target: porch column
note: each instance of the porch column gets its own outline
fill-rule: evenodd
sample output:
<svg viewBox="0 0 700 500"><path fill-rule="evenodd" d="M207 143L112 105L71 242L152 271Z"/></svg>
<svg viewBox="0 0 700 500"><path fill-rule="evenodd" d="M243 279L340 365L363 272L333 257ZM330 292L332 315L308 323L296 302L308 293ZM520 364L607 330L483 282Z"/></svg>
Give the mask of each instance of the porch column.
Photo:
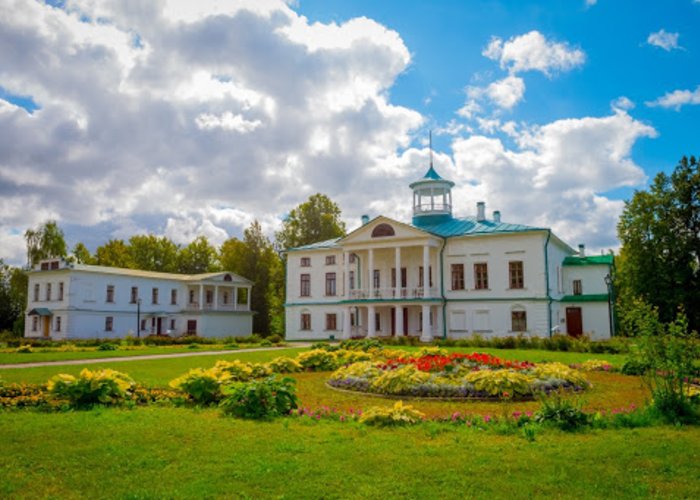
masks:
<svg viewBox="0 0 700 500"><path fill-rule="evenodd" d="M395 296L400 297L401 295L401 287L402 283L401 280L402 276L401 271L401 247L396 246L395 251L395 267L396 269L395 274L396 278L395 287Z"/></svg>
<svg viewBox="0 0 700 500"><path fill-rule="evenodd" d="M215 285L214 296L214 310L218 310L218 289L219 289L218 285Z"/></svg>
<svg viewBox="0 0 700 500"><path fill-rule="evenodd" d="M399 305L395 308L395 337L403 336L404 332L403 321L403 310L404 310L403 306Z"/></svg>
<svg viewBox="0 0 700 500"><path fill-rule="evenodd" d="M430 298L430 283L429 279L430 257L430 248L428 244L425 244L423 248L423 298Z"/></svg>
<svg viewBox="0 0 700 500"><path fill-rule="evenodd" d="M372 338L376 337L375 326L376 326L375 321L375 307L372 305L368 306L368 311L367 338Z"/></svg>
<svg viewBox="0 0 700 500"><path fill-rule="evenodd" d="M204 297L204 289L203 284L200 284L199 287L199 310L201 310L203 309Z"/></svg>
<svg viewBox="0 0 700 500"><path fill-rule="evenodd" d="M344 272L344 294L345 300L350 300L350 266L351 268L350 259L350 252L344 252L344 267L345 265Z"/></svg>
<svg viewBox="0 0 700 500"><path fill-rule="evenodd" d="M369 298L372 298L374 295L373 268L374 268L373 255L373 250L371 247L368 251L368 284Z"/></svg>
<svg viewBox="0 0 700 500"><path fill-rule="evenodd" d="M436 334L438 338L442 338L443 333L445 330L443 327L443 310L445 306L443 305L435 307L436 315Z"/></svg>
<svg viewBox="0 0 700 500"><path fill-rule="evenodd" d="M346 340L351 338L351 307L346 307L344 314L343 330L342 339Z"/></svg>
<svg viewBox="0 0 700 500"><path fill-rule="evenodd" d="M432 333L430 323L431 306L427 305L422 305L422 332L420 338L421 342L428 342L432 341Z"/></svg>
<svg viewBox="0 0 700 500"><path fill-rule="evenodd" d="M238 310L238 287L233 287L233 307L234 311Z"/></svg>

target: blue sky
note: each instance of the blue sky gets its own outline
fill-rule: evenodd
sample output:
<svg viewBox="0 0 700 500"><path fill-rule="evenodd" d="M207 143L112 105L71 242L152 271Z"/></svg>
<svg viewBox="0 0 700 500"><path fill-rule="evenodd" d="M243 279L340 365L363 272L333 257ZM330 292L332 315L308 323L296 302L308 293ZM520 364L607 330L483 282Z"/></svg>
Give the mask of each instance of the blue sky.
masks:
<svg viewBox="0 0 700 500"><path fill-rule="evenodd" d="M660 171L670 172L682 155L700 154L695 126L700 117L700 2L693 0L623 2L611 0L523 1L417 1L299 0L290 4L280 0L170 0L137 2L74 0L55 2L0 0L0 163L0 258L15 264L23 262L23 231L53 217L65 231L70 247L80 240L92 249L112 238L125 238L138 233L165 235L184 245L202 233L216 244L238 235L256 218L271 237L287 211L318 191L337 201L351 230L363 213L410 220L410 182L426 171L429 155L426 136L433 130L436 168L455 183L455 215L474 215L476 201L486 201L488 211L501 209L504 221L550 227L573 247L581 241L594 251L618 248L615 226L625 200Z"/></svg>

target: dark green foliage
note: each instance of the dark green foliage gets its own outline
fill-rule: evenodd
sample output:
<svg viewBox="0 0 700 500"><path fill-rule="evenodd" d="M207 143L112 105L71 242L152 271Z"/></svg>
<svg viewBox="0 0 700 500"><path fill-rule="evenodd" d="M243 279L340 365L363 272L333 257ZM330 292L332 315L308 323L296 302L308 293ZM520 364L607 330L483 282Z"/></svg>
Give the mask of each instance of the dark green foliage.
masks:
<svg viewBox="0 0 700 500"><path fill-rule="evenodd" d="M646 371L650 369L649 363L635 357L631 357L624 363L620 370L621 373L626 375L637 376L643 375Z"/></svg>
<svg viewBox="0 0 700 500"><path fill-rule="evenodd" d="M42 260L57 257L64 257L68 254L63 232L54 220L49 220L36 229L27 229L24 235L27 245L27 265L31 267Z"/></svg>
<svg viewBox="0 0 700 500"><path fill-rule="evenodd" d="M98 346L98 350L101 351L114 351L118 349L118 346L112 343L103 343Z"/></svg>
<svg viewBox="0 0 700 500"><path fill-rule="evenodd" d="M570 400L566 399L558 392L555 392L541 398L541 408L535 413L534 420L539 423L545 423L553 425L565 431L573 431L581 428L589 424L591 417L582 411L580 404L571 402Z"/></svg>
<svg viewBox="0 0 700 500"><path fill-rule="evenodd" d="M344 223L341 219L341 211L337 204L325 195L319 193L310 196L308 200L290 211L289 215L283 222L283 229L276 234L276 245L279 250L284 250L343 236L346 234L346 228Z"/></svg>
<svg viewBox="0 0 700 500"><path fill-rule="evenodd" d="M179 250L177 258L178 268L178 272L186 274L195 274L213 272L220 270L217 253L216 249L211 245L205 236L199 236L187 246Z"/></svg>
<svg viewBox="0 0 700 500"><path fill-rule="evenodd" d="M223 389L224 395L220 405L225 414L241 418L254 419L268 419L281 416L285 416L298 407L298 399L295 393L295 381L290 378L278 378L273 376L265 379L236 383L227 386Z"/></svg>

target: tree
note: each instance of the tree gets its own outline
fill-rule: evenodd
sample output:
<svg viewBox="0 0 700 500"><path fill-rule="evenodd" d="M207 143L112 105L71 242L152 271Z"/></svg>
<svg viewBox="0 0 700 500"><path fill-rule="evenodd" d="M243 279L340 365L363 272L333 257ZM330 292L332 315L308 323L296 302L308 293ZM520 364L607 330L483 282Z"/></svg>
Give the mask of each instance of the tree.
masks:
<svg viewBox="0 0 700 500"><path fill-rule="evenodd" d="M40 261L46 259L58 257L64 257L68 254L63 232L54 220L49 220L35 229L27 229L24 235L27 245L27 266L32 267Z"/></svg>
<svg viewBox="0 0 700 500"><path fill-rule="evenodd" d="M163 272L177 272L177 266L178 246L165 236L159 237L152 235L137 235L129 238L129 243L130 267L136 269Z"/></svg>
<svg viewBox="0 0 700 500"><path fill-rule="evenodd" d="M340 219L341 211L337 204L321 193L309 196L309 199L292 210L284 221L282 230L276 233L276 245L279 250L284 250L343 236L347 233L344 222Z"/></svg>
<svg viewBox="0 0 700 500"><path fill-rule="evenodd" d="M97 261L91 254L85 245L81 242L78 242L73 248L71 253L73 257L78 264L93 264Z"/></svg>
<svg viewBox="0 0 700 500"><path fill-rule="evenodd" d="M97 248L95 255L95 260L97 265L112 267L127 268L132 268L131 256L128 247L123 240L117 239L110 239L106 244Z"/></svg>
<svg viewBox="0 0 700 500"><path fill-rule="evenodd" d="M675 319L679 308L684 308L692 331L700 329L700 172L696 157L689 158L683 157L670 176L659 172L648 191L637 191L626 204L618 224L618 233L622 246L618 263L616 284L619 291L619 309L622 317L633 299L639 298L658 309L660 320L667 324Z"/></svg>
<svg viewBox="0 0 700 500"><path fill-rule="evenodd" d="M7 265L0 258L0 331L11 330L15 336L22 336L24 331L24 312L26 308L27 300L27 292L28 278L26 272L20 268L18 268Z"/></svg>
<svg viewBox="0 0 700 500"><path fill-rule="evenodd" d="M240 275L254 282L251 295L251 307L256 313L253 325L254 331L263 334L276 333L283 334L283 294L283 269L281 261L271 242L263 233L259 223L256 219L244 233L244 240L232 238L224 242L220 250L220 260L224 269Z"/></svg>
<svg viewBox="0 0 700 500"><path fill-rule="evenodd" d="M199 236L188 245L180 250L178 256L178 272L186 274L196 274L217 271L220 267L218 261L216 249L211 245L205 236Z"/></svg>

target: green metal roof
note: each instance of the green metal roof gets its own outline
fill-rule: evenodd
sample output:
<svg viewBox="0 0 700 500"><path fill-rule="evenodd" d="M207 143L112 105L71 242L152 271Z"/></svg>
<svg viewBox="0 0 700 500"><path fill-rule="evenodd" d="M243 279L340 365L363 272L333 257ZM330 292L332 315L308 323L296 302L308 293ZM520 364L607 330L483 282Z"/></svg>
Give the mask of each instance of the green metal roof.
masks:
<svg viewBox="0 0 700 500"><path fill-rule="evenodd" d="M495 234L538 231L547 229L517 224L513 224L501 222L496 222L492 220L477 221L476 218L470 217L460 219L452 218L444 222L432 225L427 225L413 226L419 229L445 238L469 235Z"/></svg>
<svg viewBox="0 0 700 500"><path fill-rule="evenodd" d="M426 183L426 184L435 181L445 183L452 187L455 185L452 181L442 178L436 171L432 165L431 165L425 175L420 179L411 183L409 186L412 190L416 186Z"/></svg>
<svg viewBox="0 0 700 500"><path fill-rule="evenodd" d="M327 249L340 247L337 243L342 238L340 237L301 246L288 249L287 251L314 250Z"/></svg>
<svg viewBox="0 0 700 500"><path fill-rule="evenodd" d="M611 266L614 262L614 256L611 254L604 254L606 255L586 256L582 257L578 256L569 256L564 259L563 266L601 265L607 265Z"/></svg>
<svg viewBox="0 0 700 500"><path fill-rule="evenodd" d="M588 294L586 295L567 295L561 298L560 302L608 302L608 294Z"/></svg>
<svg viewBox="0 0 700 500"><path fill-rule="evenodd" d="M33 316L31 315L44 316L52 316L52 315L51 311L47 308L35 308L30 311L29 311L28 315Z"/></svg>

